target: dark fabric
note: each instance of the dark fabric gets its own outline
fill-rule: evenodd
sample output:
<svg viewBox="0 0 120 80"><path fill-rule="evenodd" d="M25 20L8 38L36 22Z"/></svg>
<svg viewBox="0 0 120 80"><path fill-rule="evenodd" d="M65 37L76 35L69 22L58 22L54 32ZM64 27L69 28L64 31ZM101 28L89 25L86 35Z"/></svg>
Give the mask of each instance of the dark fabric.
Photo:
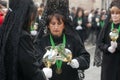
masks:
<svg viewBox="0 0 120 80"><path fill-rule="evenodd" d="M84 70L88 68L89 66L90 60L90 56L83 46L83 45L78 42L80 41L77 41L74 37L67 35L66 36L66 41L67 39L66 44L66 48L70 49L71 50L73 54L73 58L77 59L78 60L80 65L79 69ZM63 62L62 67L62 73L60 74L56 74L55 69L56 71L56 65L53 65L52 67L53 71L53 75L51 79L49 80L79 80L77 69L74 69L68 65L66 64L68 63ZM49 35L47 35L45 36L39 40L35 42L35 46L37 49L39 53L40 58L41 57L45 54L46 50L44 49L48 46L51 46L50 39L49 40ZM55 45L62 43L62 37L58 37L60 38L53 38L55 43Z"/></svg>
<svg viewBox="0 0 120 80"><path fill-rule="evenodd" d="M76 17L73 19L73 23L74 27L73 25L74 28L81 38L84 43L87 33L86 32L86 25L85 20L86 19L82 18L82 24L81 25L83 29L81 30L76 30L76 28L78 25L78 17Z"/></svg>
<svg viewBox="0 0 120 80"><path fill-rule="evenodd" d="M100 26L97 25L96 18L100 19L100 16L97 14L96 13L92 19L92 27L93 31L96 31L100 29Z"/></svg>
<svg viewBox="0 0 120 80"><path fill-rule="evenodd" d="M98 47L101 48L99 49L103 51L102 67L101 74L101 80L119 80L120 78L118 75L120 74L120 67L119 69L120 65L120 36L117 40L118 45L116 50L113 54L108 51L108 47L110 46L110 42L111 40L109 36L109 34L111 30L111 22L109 22L103 29L100 34L98 42ZM119 24L118 24L114 26L116 27L114 28L118 28Z"/></svg>
<svg viewBox="0 0 120 80"><path fill-rule="evenodd" d="M68 17L69 13L69 0L47 0L46 6L43 13L42 18L42 19L46 21L48 19L48 15L53 14L51 13L55 12L59 10L61 13L62 11L62 15L63 15L67 18L65 19L69 19L69 15Z"/></svg>
<svg viewBox="0 0 120 80"><path fill-rule="evenodd" d="M98 47L99 46L96 46L95 51L94 60L93 65L99 67L100 67L102 63L103 53Z"/></svg>
<svg viewBox="0 0 120 80"><path fill-rule="evenodd" d="M20 38L18 49L18 53L17 54L19 55L16 55L17 59L16 64L17 62L17 65L12 62L14 61L12 61L14 57L12 54L13 54L13 50L14 48L11 44L11 38L9 38L7 42L7 46L5 47L5 51L7 54L5 56L5 65L6 75L6 79L4 80L13 80L13 78L14 78L12 73L14 69L16 72L17 79L15 80L45 80L45 77L43 73L39 68L40 67L36 65L39 65L36 63L38 63L35 56L34 51L34 49L32 39L30 35L25 31L23 31ZM17 68L17 69L14 68L13 65L18 67Z"/></svg>
<svg viewBox="0 0 120 80"><path fill-rule="evenodd" d="M26 70L26 72L22 72L21 76L19 71L25 71L25 69L19 69L25 67L26 69L29 67L27 66L23 66L24 63L22 64L19 63L21 58L24 59L22 60L27 62L27 59L26 60L24 58L32 59L32 60L28 62L28 64L32 66L32 62L35 63L34 56L29 57L29 56L31 53L30 51L34 49L31 47L27 48L27 45L32 45L29 41L29 39L31 43L31 39L29 37L28 40L24 39L23 35L21 34L25 34L21 31L23 30L27 31L29 34L29 27L28 29L29 23L29 22L31 19L31 13L35 12L34 8L35 8L34 4L32 0L10 0L10 4L9 7L11 8L11 12L10 10L8 11L2 26L1 25L0 32L0 80L27 80L28 76L25 76L25 74L30 71ZM32 72L27 74L31 76L29 76L30 77L32 77L31 80L38 79L42 80L38 77L38 74L44 80L46 79L41 76L44 76L41 71L37 70L36 71L35 73L32 73L33 72L33 69L37 69L37 67L32 67L28 66L30 67L31 71ZM21 56L20 54L26 54L23 58ZM23 43L24 40L27 43L23 45L22 45ZM26 50L22 47L26 45ZM23 48L23 53L21 51ZM29 53L26 53L27 51L28 48L28 52ZM22 66L20 68L20 64ZM23 40L20 39L23 38ZM24 30L23 28L24 26ZM30 75L34 75L32 76Z"/></svg>
<svg viewBox="0 0 120 80"><path fill-rule="evenodd" d="M96 42L97 42L95 51L94 60L93 64L94 63L93 65L95 66L99 66L97 67L101 66L103 57L103 52L99 47L100 44L102 40L102 39L106 36L101 34L105 34L105 30L109 23L110 17L110 13L108 11L108 16L105 21L105 23L102 29L101 30Z"/></svg>

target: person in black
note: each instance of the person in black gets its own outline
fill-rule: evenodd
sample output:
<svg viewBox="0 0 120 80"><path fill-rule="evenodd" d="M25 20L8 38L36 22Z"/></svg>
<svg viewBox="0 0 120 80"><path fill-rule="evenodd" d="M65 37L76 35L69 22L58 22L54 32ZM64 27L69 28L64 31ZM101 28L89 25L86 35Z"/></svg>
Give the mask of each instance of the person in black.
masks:
<svg viewBox="0 0 120 80"><path fill-rule="evenodd" d="M33 42L30 33L30 26L34 21L36 14L37 9L36 8L32 0L10 0L10 9L7 14L5 18L5 20L1 28L0 29L0 80L46 80L46 79L51 77L52 75L52 70L49 68L43 68L43 70L40 70L39 68L40 64L38 63L36 58L35 55L35 50L33 46ZM48 74L49 72L49 76Z"/></svg>
<svg viewBox="0 0 120 80"><path fill-rule="evenodd" d="M120 75L119 77L120 71L120 67L119 69L120 65L120 1L114 1L111 3L110 10L110 14L108 22L105 23L105 25L102 30L99 37L98 42L98 46L103 53L102 62L101 67L102 65L101 76L101 80L120 80ZM118 38L115 40L114 40L111 38L110 37L112 33L112 31L113 31L116 30L115 32L118 31Z"/></svg>
<svg viewBox="0 0 120 80"><path fill-rule="evenodd" d="M65 21L66 21L64 16L63 16L62 12L57 11L59 12L54 12L50 15L48 16L47 25L49 33L40 39L37 39L35 42L35 46L39 53L40 57L44 57L42 56L47 54L47 53L45 48L49 46L55 46L61 43L65 45L65 49L66 48L70 51L72 52L73 58L70 63L62 62L61 66L59 67L62 69L62 73L58 74L56 71L57 67L58 67L57 62L56 60L56 64L52 65L53 74L52 78L49 79L52 80L79 80L77 69L78 71L78 69L83 70L87 69L89 66L90 61L90 57L89 53L85 50L83 43L78 39L80 37L75 38L75 33L72 31L72 34L70 30L72 30L69 26L67 26ZM44 64L43 65L44 67Z"/></svg>
<svg viewBox="0 0 120 80"><path fill-rule="evenodd" d="M97 33L96 36L96 38L98 38L100 32L104 26L105 24L106 17L105 13L101 13L100 16L99 26L96 33ZM97 40L98 39L96 39L96 40Z"/></svg>
<svg viewBox="0 0 120 80"><path fill-rule="evenodd" d="M86 26L84 16L84 12L82 8L78 7L77 10L75 17L73 20L73 25L75 30L77 31L83 42L85 41L86 33Z"/></svg>
<svg viewBox="0 0 120 80"><path fill-rule="evenodd" d="M50 14L58 10L65 13L63 13L63 14L67 20L65 21L69 24L67 25L71 25L69 27L73 27L72 24L73 25L71 20L69 16L69 0L46 0L46 5L44 9L43 13L41 17L41 20L39 21L40 23L39 24L39 28L40 28L37 36L40 38L47 33L46 24L47 19Z"/></svg>
<svg viewBox="0 0 120 80"><path fill-rule="evenodd" d="M76 11L75 7L72 7L70 12L70 16L72 20L72 22L75 17Z"/></svg>

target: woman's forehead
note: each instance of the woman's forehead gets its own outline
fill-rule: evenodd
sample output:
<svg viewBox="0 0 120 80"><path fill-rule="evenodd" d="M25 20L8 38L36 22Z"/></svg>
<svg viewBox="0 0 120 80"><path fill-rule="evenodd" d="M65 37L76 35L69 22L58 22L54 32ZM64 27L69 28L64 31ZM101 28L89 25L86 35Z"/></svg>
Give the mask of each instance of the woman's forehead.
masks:
<svg viewBox="0 0 120 80"><path fill-rule="evenodd" d="M112 6L114 7L111 7L110 11L120 11L120 9L116 6Z"/></svg>
<svg viewBox="0 0 120 80"><path fill-rule="evenodd" d="M62 17L53 16L51 19L51 21L55 20L58 21L62 21Z"/></svg>

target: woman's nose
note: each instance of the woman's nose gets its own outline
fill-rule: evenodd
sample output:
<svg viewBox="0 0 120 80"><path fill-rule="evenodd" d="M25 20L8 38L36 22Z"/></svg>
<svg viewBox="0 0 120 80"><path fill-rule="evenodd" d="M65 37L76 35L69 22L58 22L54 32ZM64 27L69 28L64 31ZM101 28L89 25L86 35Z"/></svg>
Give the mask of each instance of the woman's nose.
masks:
<svg viewBox="0 0 120 80"><path fill-rule="evenodd" d="M55 28L58 28L58 24L55 24Z"/></svg>

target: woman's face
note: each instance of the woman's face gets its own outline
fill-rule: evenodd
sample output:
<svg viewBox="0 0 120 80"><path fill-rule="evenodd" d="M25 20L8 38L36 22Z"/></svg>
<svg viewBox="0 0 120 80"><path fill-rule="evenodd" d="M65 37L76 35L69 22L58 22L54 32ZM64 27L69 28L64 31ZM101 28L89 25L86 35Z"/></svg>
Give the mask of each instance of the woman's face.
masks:
<svg viewBox="0 0 120 80"><path fill-rule="evenodd" d="M105 20L106 19L106 15L102 15L101 20Z"/></svg>
<svg viewBox="0 0 120 80"><path fill-rule="evenodd" d="M52 35L55 36L60 37L61 36L64 29L64 23L61 18L59 22L56 18L57 17L53 17L50 22L48 28L49 28Z"/></svg>
<svg viewBox="0 0 120 80"><path fill-rule="evenodd" d="M82 17L82 12L81 9L78 13L78 17Z"/></svg>
<svg viewBox="0 0 120 80"><path fill-rule="evenodd" d="M113 23L119 23L120 21L120 9L114 6L111 8L111 16Z"/></svg>
<svg viewBox="0 0 120 80"><path fill-rule="evenodd" d="M42 8L38 8L38 14L41 15L42 15L43 9Z"/></svg>

